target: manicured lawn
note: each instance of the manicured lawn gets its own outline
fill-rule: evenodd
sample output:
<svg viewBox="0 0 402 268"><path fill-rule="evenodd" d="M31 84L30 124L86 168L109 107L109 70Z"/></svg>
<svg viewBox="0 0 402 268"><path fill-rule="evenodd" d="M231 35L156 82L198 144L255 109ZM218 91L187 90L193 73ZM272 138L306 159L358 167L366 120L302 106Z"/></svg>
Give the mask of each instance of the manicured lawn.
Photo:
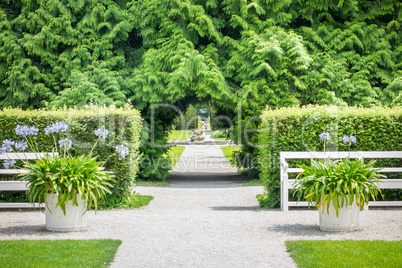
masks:
<svg viewBox="0 0 402 268"><path fill-rule="evenodd" d="M153 201L153 196L144 195L134 194L129 197L126 203L127 206L122 206L122 208L138 208L142 206L145 206L149 204L152 199Z"/></svg>
<svg viewBox="0 0 402 268"><path fill-rule="evenodd" d="M144 181L140 180L142 181L136 181L136 185L138 186L149 187L166 187L171 186L169 185L171 184L166 181Z"/></svg>
<svg viewBox="0 0 402 268"><path fill-rule="evenodd" d="M299 268L316 267L367 267L390 267L394 268L398 267L402 267L402 241L376 241L348 240L340 241L322 240L315 240L313 241L287 241L286 244L291 255L297 264Z"/></svg>
<svg viewBox="0 0 402 268"><path fill-rule="evenodd" d="M169 135L168 140L171 141L177 141L186 140L191 136L192 132L193 131L187 130L173 130Z"/></svg>
<svg viewBox="0 0 402 268"><path fill-rule="evenodd" d="M257 179L253 179L253 180L248 181L244 183L243 182L243 186L262 186L261 180Z"/></svg>
<svg viewBox="0 0 402 268"><path fill-rule="evenodd" d="M233 153L236 151L238 151L242 148L239 146L222 146L221 148L225 157L232 163L232 161L234 160Z"/></svg>
<svg viewBox="0 0 402 268"><path fill-rule="evenodd" d="M14 240L12 241L0 241L0 267L4 268L35 267L50 267L54 268L61 267L108 267L113 260L118 248L121 244L121 240Z"/></svg>
<svg viewBox="0 0 402 268"><path fill-rule="evenodd" d="M171 167L173 167L177 162L180 157L180 156L185 148L184 146L173 146L175 147L171 147L169 151L167 156L170 158L171 162Z"/></svg>

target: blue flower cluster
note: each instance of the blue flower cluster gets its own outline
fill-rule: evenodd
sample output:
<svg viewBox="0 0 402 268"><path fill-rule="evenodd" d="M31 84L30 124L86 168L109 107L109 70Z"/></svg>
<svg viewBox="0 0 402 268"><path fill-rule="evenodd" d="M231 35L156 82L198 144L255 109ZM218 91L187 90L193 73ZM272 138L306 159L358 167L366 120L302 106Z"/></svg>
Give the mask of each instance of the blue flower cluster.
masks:
<svg viewBox="0 0 402 268"><path fill-rule="evenodd" d="M115 148L115 152L119 153L122 158L124 159L126 155L130 154L129 153L129 151L128 147L122 144L121 145L117 145Z"/></svg>
<svg viewBox="0 0 402 268"><path fill-rule="evenodd" d="M68 138L64 138L66 139L59 140L59 145L61 149L66 149L68 151L72 146L72 141Z"/></svg>
<svg viewBox="0 0 402 268"><path fill-rule="evenodd" d="M0 154L12 152L13 151L12 146L16 144L15 143L13 140L9 139L4 139L2 143L2 147L0 149Z"/></svg>
<svg viewBox="0 0 402 268"><path fill-rule="evenodd" d="M330 134L327 132L323 132L325 133L321 133L319 136L319 137L321 141L329 141L330 139Z"/></svg>
<svg viewBox="0 0 402 268"><path fill-rule="evenodd" d="M27 149L28 148L28 144L27 142L23 140L24 141L21 141L15 142L15 149L19 151L23 151Z"/></svg>
<svg viewBox="0 0 402 268"><path fill-rule="evenodd" d="M45 130L45 134L56 133L66 132L68 126L64 121L61 121L57 122L48 126L43 130Z"/></svg>
<svg viewBox="0 0 402 268"><path fill-rule="evenodd" d="M9 153L15 151L25 151L28 147L28 142L24 140L16 142L10 139L5 139L2 143L2 147L0 147L0 154ZM33 126L18 125L15 129L15 133L22 136L26 139L26 137L32 135L36 136L40 130ZM53 124L48 125L45 129L45 134L50 134L66 132L68 127L68 125L64 121L60 121ZM115 147L115 152L119 154L123 159L129 154L129 148L122 144ZM65 138L58 141L60 148L66 151L70 150L72 146L72 142L69 138ZM101 127L95 130L95 135L100 138L106 139L109 133L109 131L103 127ZM3 164L7 169L13 167L16 162L14 159L6 159ZM15 150L11 147L14 146Z"/></svg>
<svg viewBox="0 0 402 268"><path fill-rule="evenodd" d="M3 166L7 169L9 169L13 167L16 162L16 160L12 159L7 159L5 160L4 161Z"/></svg>
<svg viewBox="0 0 402 268"><path fill-rule="evenodd" d="M97 137L101 137L102 139L106 139L109 133L109 131L103 127L98 128L95 132L94 132Z"/></svg>
<svg viewBox="0 0 402 268"><path fill-rule="evenodd" d="M0 147L0 154L9 153L13 152L14 151L12 147L13 145L15 148L15 150L22 151L23 151L28 148L28 145L26 141L22 141L16 142L10 139L4 139L2 143L2 147ZM5 160L4 161L3 166L7 169L12 168L16 162L14 159L7 159Z"/></svg>
<svg viewBox="0 0 402 268"><path fill-rule="evenodd" d="M36 136L39 131L39 129L38 129L34 126L17 125L17 127L15 129L16 134L25 137L31 135L32 135Z"/></svg>
<svg viewBox="0 0 402 268"><path fill-rule="evenodd" d="M343 136L342 140L345 145L357 144L356 143L357 141L355 136L351 135L349 136Z"/></svg>

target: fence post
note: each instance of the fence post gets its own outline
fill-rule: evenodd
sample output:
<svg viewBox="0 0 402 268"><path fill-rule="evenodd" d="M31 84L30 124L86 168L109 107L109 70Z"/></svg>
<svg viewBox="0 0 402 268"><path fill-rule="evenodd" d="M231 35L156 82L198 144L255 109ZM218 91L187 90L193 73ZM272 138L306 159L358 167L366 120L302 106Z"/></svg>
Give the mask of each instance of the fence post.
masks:
<svg viewBox="0 0 402 268"><path fill-rule="evenodd" d="M281 210L284 211L288 211L288 174L287 170L288 168L288 164L285 159L281 154L280 159L280 184L281 190L280 188L281 194Z"/></svg>

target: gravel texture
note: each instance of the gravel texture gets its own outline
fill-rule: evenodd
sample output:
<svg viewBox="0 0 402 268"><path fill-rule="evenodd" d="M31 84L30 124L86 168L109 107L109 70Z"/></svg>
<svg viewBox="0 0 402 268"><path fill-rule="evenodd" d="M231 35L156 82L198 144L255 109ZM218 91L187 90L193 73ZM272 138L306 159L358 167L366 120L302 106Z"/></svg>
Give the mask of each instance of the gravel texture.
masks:
<svg viewBox="0 0 402 268"><path fill-rule="evenodd" d="M147 187L137 187L136 191L142 194L154 196L154 200L146 207L130 210L124 209L93 212L89 211L87 217L87 230L79 232L61 233L49 232L45 230L45 215L38 211L0 211L0 240L17 239L118 239L123 241L111 267L296 267L285 246L286 240L309 240L314 239L337 240L345 239L374 240L401 240L402 232L402 211L397 209L389 210L376 210L362 211L360 215L360 227L358 231L333 233L320 231L318 224L318 212L311 210L291 210L287 212L276 210L260 210L255 196L264 191L261 186L242 187L243 176L237 175L229 168L224 174L221 167L216 173L211 166L205 175L197 168L188 169L186 174L176 166L170 181L172 186L163 188ZM187 146L182 158L190 157L198 149ZM218 157L220 148L209 148L209 155Z"/></svg>

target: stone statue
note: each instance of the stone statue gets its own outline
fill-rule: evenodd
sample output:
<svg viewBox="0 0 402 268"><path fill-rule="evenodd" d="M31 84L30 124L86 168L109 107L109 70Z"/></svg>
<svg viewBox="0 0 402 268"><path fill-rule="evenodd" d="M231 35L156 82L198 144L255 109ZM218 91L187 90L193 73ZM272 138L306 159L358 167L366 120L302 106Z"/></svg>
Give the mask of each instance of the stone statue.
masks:
<svg viewBox="0 0 402 268"><path fill-rule="evenodd" d="M205 127L205 123L201 121L200 124L200 128L194 131L189 139L193 142L199 142L204 141L205 137L206 139Z"/></svg>

